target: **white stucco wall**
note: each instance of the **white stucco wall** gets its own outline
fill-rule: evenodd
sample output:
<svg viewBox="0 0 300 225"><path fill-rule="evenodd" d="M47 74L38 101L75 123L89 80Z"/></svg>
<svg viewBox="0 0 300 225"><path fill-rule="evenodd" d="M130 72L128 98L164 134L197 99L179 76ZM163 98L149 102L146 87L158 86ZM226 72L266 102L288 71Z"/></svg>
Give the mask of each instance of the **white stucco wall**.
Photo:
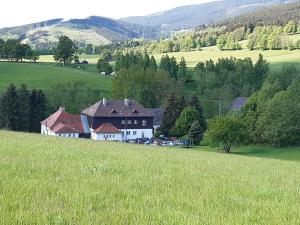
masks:
<svg viewBox="0 0 300 225"><path fill-rule="evenodd" d="M79 138L79 133L67 133L59 134L55 133L45 126L43 125L41 125L41 134L44 135L55 136L60 137L75 138Z"/></svg>
<svg viewBox="0 0 300 225"><path fill-rule="evenodd" d="M123 129L121 130L124 134L123 137L123 141L129 140L133 140L139 138L153 138L153 130L151 129ZM126 132L128 132L127 134L126 136Z"/></svg>
<svg viewBox="0 0 300 225"><path fill-rule="evenodd" d="M108 134L110 133L106 134L99 134L92 132L91 133L91 139L101 141L122 141L122 134L112 134L114 133Z"/></svg>

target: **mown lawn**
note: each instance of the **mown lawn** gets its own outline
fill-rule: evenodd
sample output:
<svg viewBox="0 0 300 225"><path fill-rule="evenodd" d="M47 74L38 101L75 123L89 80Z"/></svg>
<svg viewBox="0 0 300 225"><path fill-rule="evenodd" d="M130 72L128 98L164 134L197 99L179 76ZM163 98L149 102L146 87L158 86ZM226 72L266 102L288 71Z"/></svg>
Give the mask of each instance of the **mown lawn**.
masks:
<svg viewBox="0 0 300 225"><path fill-rule="evenodd" d="M24 83L30 88L40 88L44 90L50 89L52 85L58 82L82 81L86 83L89 88L100 90L107 93L111 93L111 79L99 75L96 70L95 65L90 65L82 66L79 70L77 66L61 66L61 74L59 66L55 64L39 63L35 64L27 63L14 63L0 62L0 92L3 92L7 86L11 83L13 83L17 86Z"/></svg>
<svg viewBox="0 0 300 225"><path fill-rule="evenodd" d="M0 131L0 224L145 224L226 224L230 225L265 224L275 225L290 224L300 224L300 216L299 211L300 205L300 163L298 162L217 153L195 150L160 148L102 142L95 142L88 140L72 140L35 135Z"/></svg>

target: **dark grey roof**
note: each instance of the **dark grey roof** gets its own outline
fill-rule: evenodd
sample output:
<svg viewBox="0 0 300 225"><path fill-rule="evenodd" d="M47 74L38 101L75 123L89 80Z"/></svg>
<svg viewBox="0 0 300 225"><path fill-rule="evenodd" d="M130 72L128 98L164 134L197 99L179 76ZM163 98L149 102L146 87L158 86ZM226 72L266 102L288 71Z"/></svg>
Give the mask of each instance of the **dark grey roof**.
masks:
<svg viewBox="0 0 300 225"><path fill-rule="evenodd" d="M234 102L231 108L231 110L239 110L246 104L247 98L243 97L238 97Z"/></svg>
<svg viewBox="0 0 300 225"><path fill-rule="evenodd" d="M154 109L149 109L154 117L153 124L156 125L162 125L163 121L164 111L164 109L160 108L152 108Z"/></svg>
<svg viewBox="0 0 300 225"><path fill-rule="evenodd" d="M98 102L86 109L82 111L82 115L83 114L93 117L153 117L153 116L150 110L145 108L134 100L128 100L128 105L125 104L125 100L103 100Z"/></svg>

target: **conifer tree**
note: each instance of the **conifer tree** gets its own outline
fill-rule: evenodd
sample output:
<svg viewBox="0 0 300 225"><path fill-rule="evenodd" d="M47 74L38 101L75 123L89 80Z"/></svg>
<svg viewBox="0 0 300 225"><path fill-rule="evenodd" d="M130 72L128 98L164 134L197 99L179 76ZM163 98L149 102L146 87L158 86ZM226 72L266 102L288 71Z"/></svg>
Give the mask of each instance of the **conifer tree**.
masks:
<svg viewBox="0 0 300 225"><path fill-rule="evenodd" d="M188 73L189 73L186 62L184 58L185 57L182 57L180 62L179 64L178 75L178 79L185 81L185 82L189 80L189 78Z"/></svg>
<svg viewBox="0 0 300 225"><path fill-rule="evenodd" d="M181 112L180 111L178 105L179 105L178 102L175 97L173 93L168 99L167 102L166 108L164 114L162 127L161 129L163 134L168 135L170 130L173 128L177 119L180 115Z"/></svg>
<svg viewBox="0 0 300 225"><path fill-rule="evenodd" d="M2 123L2 127L8 130L18 130L19 126L19 121L18 123L19 115L19 108L18 93L16 88L14 84L10 84L7 89L2 98L1 97L0 107L1 113L0 111Z"/></svg>
<svg viewBox="0 0 300 225"><path fill-rule="evenodd" d="M189 135L188 133L189 138L193 141L193 144L198 145L201 141L202 140L204 135L204 131L199 122L200 121L195 121L192 125L189 131Z"/></svg>
<svg viewBox="0 0 300 225"><path fill-rule="evenodd" d="M41 121L46 118L46 110L47 106L46 103L46 99L45 95L42 90L38 90L38 91L34 89L31 94L30 101L31 106L30 107L30 131L33 132L39 132L40 128L40 121Z"/></svg>
<svg viewBox="0 0 300 225"><path fill-rule="evenodd" d="M186 101L184 96L181 96L179 103L179 108L180 114L186 106Z"/></svg>
<svg viewBox="0 0 300 225"><path fill-rule="evenodd" d="M152 70L157 71L157 64L155 59L154 56L151 56L149 64L149 68Z"/></svg>
<svg viewBox="0 0 300 225"><path fill-rule="evenodd" d="M24 84L23 83L18 91L18 98L19 116L19 120L18 118L19 126L19 130L22 131L29 131L29 125L30 107L30 93L27 89L26 85Z"/></svg>
<svg viewBox="0 0 300 225"><path fill-rule="evenodd" d="M204 116L203 107L200 102L197 96L194 95L191 100L189 104L189 106L194 107L195 107L199 114L199 116L198 121L203 131L206 131L207 127L207 123L205 118Z"/></svg>
<svg viewBox="0 0 300 225"><path fill-rule="evenodd" d="M267 62L263 59L263 55L259 54L259 58L254 67L254 74L256 83L254 85L255 91L259 89L262 85L262 84L266 77L269 70L269 66Z"/></svg>

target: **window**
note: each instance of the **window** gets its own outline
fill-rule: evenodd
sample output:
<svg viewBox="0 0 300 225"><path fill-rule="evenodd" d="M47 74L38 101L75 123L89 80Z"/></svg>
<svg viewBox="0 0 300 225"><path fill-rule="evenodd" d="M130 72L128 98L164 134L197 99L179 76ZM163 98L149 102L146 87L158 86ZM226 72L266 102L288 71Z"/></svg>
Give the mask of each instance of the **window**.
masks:
<svg viewBox="0 0 300 225"><path fill-rule="evenodd" d="M133 131L133 135L137 135L137 131Z"/></svg>
<svg viewBox="0 0 300 225"><path fill-rule="evenodd" d="M67 136L71 137L71 134L70 134Z"/></svg>
<svg viewBox="0 0 300 225"><path fill-rule="evenodd" d="M125 132L122 132L122 136L123 138L125 134L123 133Z"/></svg>
<svg viewBox="0 0 300 225"><path fill-rule="evenodd" d="M121 122L124 126L126 122L127 121L123 120Z"/></svg>
<svg viewBox="0 0 300 225"><path fill-rule="evenodd" d="M131 124L132 122L133 121L129 120L128 119L127 124Z"/></svg>
<svg viewBox="0 0 300 225"><path fill-rule="evenodd" d="M58 135L61 137L61 134Z"/></svg>
<svg viewBox="0 0 300 225"><path fill-rule="evenodd" d="M75 138L75 134L73 134L73 138Z"/></svg>
<svg viewBox="0 0 300 225"><path fill-rule="evenodd" d="M142 123L143 126L146 126L147 124L145 120L143 120Z"/></svg>
<svg viewBox="0 0 300 225"><path fill-rule="evenodd" d="M127 131L127 135L130 135L132 133L129 131Z"/></svg>
<svg viewBox="0 0 300 225"><path fill-rule="evenodd" d="M138 124L138 120L134 120L134 124Z"/></svg>

